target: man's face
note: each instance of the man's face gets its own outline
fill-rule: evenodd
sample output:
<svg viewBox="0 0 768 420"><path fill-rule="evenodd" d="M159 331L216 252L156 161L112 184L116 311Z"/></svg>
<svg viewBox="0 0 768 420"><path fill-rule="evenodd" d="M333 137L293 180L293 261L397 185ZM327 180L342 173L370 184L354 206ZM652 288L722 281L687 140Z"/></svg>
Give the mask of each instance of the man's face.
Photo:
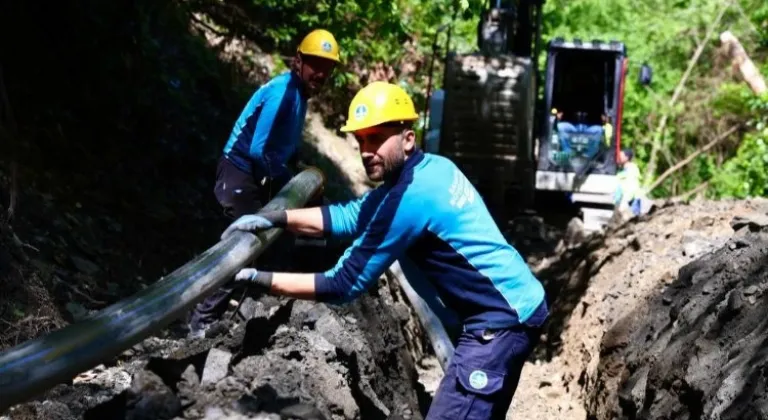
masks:
<svg viewBox="0 0 768 420"><path fill-rule="evenodd" d="M367 175L372 181L379 182L384 180L394 173L400 170L408 155L412 152L415 145L415 133L410 129L399 127L376 126L358 131L354 133L359 145L363 164Z"/></svg>
<svg viewBox="0 0 768 420"><path fill-rule="evenodd" d="M320 57L299 54L297 58L299 64L299 75L303 82L307 92L311 95L317 93L330 77L336 65L334 61Z"/></svg>

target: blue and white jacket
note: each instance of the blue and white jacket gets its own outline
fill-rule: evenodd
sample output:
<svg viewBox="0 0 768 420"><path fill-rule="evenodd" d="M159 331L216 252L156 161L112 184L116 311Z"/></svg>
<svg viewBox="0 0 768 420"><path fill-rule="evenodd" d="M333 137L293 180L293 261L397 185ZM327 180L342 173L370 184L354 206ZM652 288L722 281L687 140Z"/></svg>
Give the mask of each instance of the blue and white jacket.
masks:
<svg viewBox="0 0 768 420"><path fill-rule="evenodd" d="M321 301L343 302L352 300L371 286L396 259L408 258L435 286L443 302L457 313L466 329L505 328L523 324L541 326L547 315L544 288L530 270L523 258L503 237L480 196L467 178L449 159L417 150L406 161L397 179L385 183L356 200L322 207L324 231L329 236L356 238L333 269L315 276L316 298Z"/></svg>
<svg viewBox="0 0 768 420"><path fill-rule="evenodd" d="M259 88L252 96L236 121L223 151L225 157L241 170L252 175L258 180L264 177L277 178L288 175L287 162L296 150L302 139L302 134L307 108L307 97L302 91L300 77L289 71L277 76Z"/></svg>

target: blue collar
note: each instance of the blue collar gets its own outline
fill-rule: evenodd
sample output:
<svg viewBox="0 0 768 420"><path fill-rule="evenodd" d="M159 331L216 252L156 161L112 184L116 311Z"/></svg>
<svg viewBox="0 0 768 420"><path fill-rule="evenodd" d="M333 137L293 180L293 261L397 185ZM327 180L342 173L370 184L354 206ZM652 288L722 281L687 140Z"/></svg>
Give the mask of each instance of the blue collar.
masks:
<svg viewBox="0 0 768 420"><path fill-rule="evenodd" d="M403 165L398 172L392 174L390 179L385 181L385 183L393 185L403 181L403 175L413 172L413 170L418 164L422 162L425 157L424 152L420 149L416 148L412 154L406 159Z"/></svg>

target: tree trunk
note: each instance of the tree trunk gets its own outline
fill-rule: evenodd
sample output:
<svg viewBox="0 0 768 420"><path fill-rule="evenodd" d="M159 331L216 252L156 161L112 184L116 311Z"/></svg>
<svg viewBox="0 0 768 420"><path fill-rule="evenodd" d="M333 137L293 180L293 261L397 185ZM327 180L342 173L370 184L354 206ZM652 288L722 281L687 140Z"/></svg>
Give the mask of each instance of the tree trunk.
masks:
<svg viewBox="0 0 768 420"><path fill-rule="evenodd" d="M739 40L730 31L726 31L720 34L720 40L723 46L731 57L734 68L738 68L742 77L754 92L759 95L765 93L768 89L765 80L746 52Z"/></svg>

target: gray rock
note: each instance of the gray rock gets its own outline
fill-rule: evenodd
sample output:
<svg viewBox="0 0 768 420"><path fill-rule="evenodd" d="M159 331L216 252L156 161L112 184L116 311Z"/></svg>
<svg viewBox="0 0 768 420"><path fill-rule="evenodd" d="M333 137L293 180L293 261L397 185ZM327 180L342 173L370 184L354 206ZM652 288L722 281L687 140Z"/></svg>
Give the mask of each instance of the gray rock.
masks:
<svg viewBox="0 0 768 420"><path fill-rule="evenodd" d="M752 231L759 231L767 227L768 227L768 215L761 213L752 213L742 216L737 216L732 219L730 223L731 226L734 231L738 231L744 227L748 227Z"/></svg>
<svg viewBox="0 0 768 420"><path fill-rule="evenodd" d="M750 286L749 286L744 289L744 296L750 296L756 294L760 291L758 287L756 285L752 285Z"/></svg>
<svg viewBox="0 0 768 420"><path fill-rule="evenodd" d="M646 394L647 381L650 368L647 366L643 366L634 373L627 381L624 387L619 392L619 399L624 403L626 407L631 407L631 409L633 416L639 416Z"/></svg>
<svg viewBox="0 0 768 420"><path fill-rule="evenodd" d="M181 403L186 406L194 402L195 398L195 391L199 388L200 382L199 376L197 374L194 367L191 363L181 375L181 379L177 384L178 393Z"/></svg>
<svg viewBox="0 0 768 420"><path fill-rule="evenodd" d="M315 407L309 404L303 403L297 403L284 408L279 414L283 417L294 418L304 420L326 420L326 417Z"/></svg>
<svg viewBox="0 0 768 420"><path fill-rule="evenodd" d="M232 358L232 354L226 351L215 348L212 348L209 352L206 360L201 381L201 385L214 384L221 380L227 376L230 362Z"/></svg>
<svg viewBox="0 0 768 420"><path fill-rule="evenodd" d="M67 420L73 417L68 407L64 403L56 401L46 401L36 405L36 409L38 418L49 420Z"/></svg>
<svg viewBox="0 0 768 420"><path fill-rule="evenodd" d="M683 247L683 255L690 258L696 258L701 256L713 250L714 246L713 244L705 240L699 239L694 239L689 242L685 243Z"/></svg>
<svg viewBox="0 0 768 420"><path fill-rule="evenodd" d="M226 409L216 406L206 408L203 420L281 420L281 416L273 413L260 413L252 415L244 415L230 409Z"/></svg>
<svg viewBox="0 0 768 420"><path fill-rule="evenodd" d="M240 306L238 310L239 315L244 319L247 320L254 318L268 318L268 312L261 302L256 302L253 298L247 297Z"/></svg>
<svg viewBox="0 0 768 420"><path fill-rule="evenodd" d="M566 229L563 240L565 245L569 247L580 244L582 242L586 239L587 233L585 230L583 222L580 218L572 218L569 222Z"/></svg>
<svg viewBox="0 0 768 420"><path fill-rule="evenodd" d="M133 408L128 413L127 418L132 420L167 419L173 419L181 410L181 403L179 399L168 386L164 384L161 378L152 372L141 370L134 375L133 384L129 393L133 401Z"/></svg>
<svg viewBox="0 0 768 420"><path fill-rule="evenodd" d="M327 355L335 355L336 347L333 345L321 335L313 331L305 331L303 335L304 335L307 340L310 347L315 350L323 353Z"/></svg>

